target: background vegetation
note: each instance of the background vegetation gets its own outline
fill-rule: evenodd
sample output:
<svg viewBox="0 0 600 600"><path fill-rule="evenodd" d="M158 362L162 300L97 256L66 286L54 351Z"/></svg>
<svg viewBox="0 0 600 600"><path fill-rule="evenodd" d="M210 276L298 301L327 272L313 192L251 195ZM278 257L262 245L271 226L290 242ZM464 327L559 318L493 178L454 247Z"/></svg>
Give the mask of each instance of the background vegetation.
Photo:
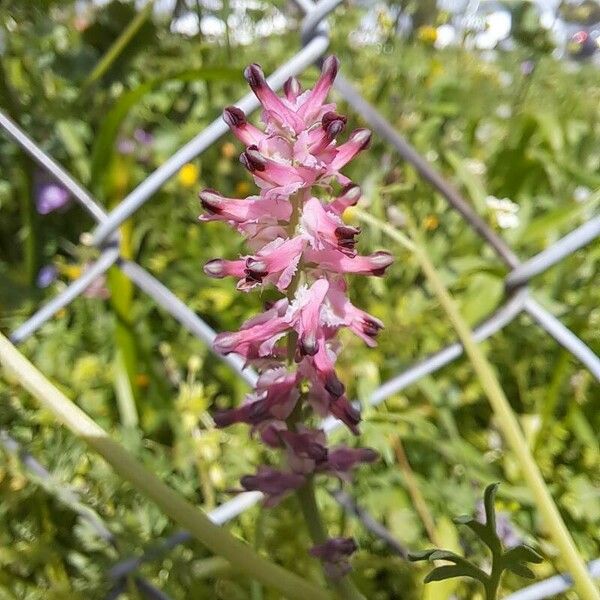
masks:
<svg viewBox="0 0 600 600"><path fill-rule="evenodd" d="M463 190L478 212L525 258L537 252L597 212L600 201L600 88L595 65L555 59L539 36L520 36L511 50L482 54L463 45L436 50L436 22L424 23L408 37L395 37L393 19L383 10L377 13L378 42L361 39L367 9L344 5L331 17L332 49L341 59L343 72L433 164ZM268 73L299 48L293 10L281 32L240 45L230 30L220 35L184 35L172 30L173 15L146 16L122 53L109 54L117 37L137 15L132 2L85 8L70 2L4 2L0 8L0 107L110 208L116 206L125 195L246 90L241 73L247 62L259 61ZM240 402L246 389L206 348L114 270L92 292L76 300L21 346L26 355L71 398L170 485L207 510L230 498L239 478L260 460L261 450L243 428L218 431L211 425L211 411ZM540 579L560 568L510 453L506 451L470 363L461 359L366 412L360 444L378 448L383 460L359 472L350 493L408 549L422 549L437 540L450 549L471 548L474 540L459 535L451 517L474 510L486 484L501 480L498 498L510 535L534 543L546 560L533 568ZM112 583L106 573L120 557L136 554L174 529L166 517L113 474L107 465L61 428L15 385L2 379L0 383L0 424L64 484L72 485L117 536L117 548L101 540L50 487L31 475L16 457L0 448L0 598L105 598ZM586 369L523 316L483 345L523 426L545 476L581 551L589 559L600 555L600 454L598 444L600 388ZM252 181L237 160L239 145L228 136L180 172L123 229L123 251L136 259L217 330L234 329L266 300L257 294L239 295L231 281L209 280L201 270L208 258L238 254L237 241L222 224L197 225L199 188L210 186L233 196L249 194ZM78 241L94 224L74 202L48 214L39 213L43 174L10 142L0 135L0 328L8 333L85 269L96 252ZM426 235L428 250L469 322L475 324L502 303L505 268L448 206L383 142L375 138L372 148L348 172L364 188L363 208L400 227L410 213ZM355 302L387 323L378 347L371 351L349 336L339 367L350 394L364 401L378 385L418 359L454 340L453 330L426 285L416 261L402 253L385 279L357 281L350 290ZM330 532L355 535L361 544L354 565L358 583L370 599L476 597L477 590L457 581L423 589L425 567L410 565L369 534L322 491ZM596 242L533 281L536 297L598 353L600 349L600 245ZM140 572L173 598L271 598L244 578L214 566L201 546L190 542L143 566ZM295 571L316 576L319 567L304 554L308 542L292 499L270 512L254 508L232 524L232 530ZM277 22L278 8L266 4L245 12L255 31ZM416 506L404 450L435 527L428 531ZM366 252L390 245L380 232L367 226L361 244ZM508 575L504 591L521 587L524 580ZM313 69L300 79L309 86L318 73ZM226 1L216 18L229 11ZM350 112L353 127L361 122Z"/></svg>

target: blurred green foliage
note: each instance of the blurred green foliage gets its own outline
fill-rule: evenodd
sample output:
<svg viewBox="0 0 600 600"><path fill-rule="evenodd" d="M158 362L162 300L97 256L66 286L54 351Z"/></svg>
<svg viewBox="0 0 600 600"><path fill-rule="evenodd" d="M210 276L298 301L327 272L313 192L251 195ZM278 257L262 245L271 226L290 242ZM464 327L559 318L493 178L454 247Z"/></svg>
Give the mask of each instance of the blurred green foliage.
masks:
<svg viewBox="0 0 600 600"><path fill-rule="evenodd" d="M520 71L532 48L482 56L459 47L436 51L425 36L408 43L392 37L390 19L377 20L385 45L362 45L355 33L365 12L354 7L338 9L332 18L332 49L341 59L344 73L437 168L461 188L477 210L524 257L534 254L597 212L600 196L600 88L595 67L559 62L540 51L533 75ZM136 15L131 3L114 3L77 14L71 2L7 1L0 6L0 106L107 206L114 206L178 148L217 117L223 107L247 92L241 74L244 64L259 60L268 73L296 51L300 40L295 30L240 46L202 35L186 36L170 32L168 15L146 19L100 77L89 77ZM143 294L112 274L107 282L113 301L81 296L21 346L29 358L88 413L187 498L208 510L229 498L240 476L266 457L244 428L216 431L209 413L240 401L246 389L207 349ZM540 578L561 567L521 481L516 461L506 450L469 363L461 359L366 412L360 443L380 450L382 462L357 474L352 495L408 548L430 546L392 447L401 438L444 547L459 551L457 530L449 517L472 509L489 481L502 480L498 505L511 516L514 530L525 542L535 537L547 561L533 569ZM12 381L0 385L0 423L66 485L72 485L118 537L117 550L101 540L13 457L0 448L0 598L103 598L109 589L109 566L173 531L173 525L152 505L119 480L102 461L57 425ZM522 423L541 468L581 550L588 559L600 554L599 388L589 372L523 316L483 345ZM226 136L165 186L127 224L124 252L141 263L217 330L233 330L271 295L237 294L233 282L209 280L202 272L202 264L214 256L236 256L241 246L222 224L197 225L197 190L211 186L233 196L251 193L251 181L237 161L238 143ZM94 224L76 205L42 217L35 210L37 168L7 139L0 135L0 327L10 331L81 272L97 252L77 242ZM472 325L502 304L505 268L464 222L382 141L378 140L347 173L364 188L363 207L401 227L408 210L426 231L428 249ZM370 351L348 335L339 369L351 395L365 401L380 383L453 339L453 333L410 255L400 255L386 278L352 282L351 298L386 323L378 348ZM323 493L329 530L334 535L355 535L361 545L355 561L356 580L369 599L477 597L477 589L461 581L421 587L424 572L393 555ZM595 351L600 353L600 246L597 242L570 257L531 283L536 296ZM193 542L141 567L141 572L173 598L274 597L234 573L213 569L205 551ZM257 507L234 522L233 530L294 570L318 579L320 569L304 552L308 543L292 498L260 518ZM139 421L136 427L122 420L119 356L126 355L126 377ZM47 263L58 267L58 280L42 291L35 287L37 272ZM386 247L387 241L367 226L360 242L364 252ZM257 23L273 16L274 7L267 5L249 16ZM506 592L523 584L509 573L504 582ZM316 79L314 68L300 79L308 86ZM127 320L117 318L124 297ZM362 124L352 112L350 127Z"/></svg>

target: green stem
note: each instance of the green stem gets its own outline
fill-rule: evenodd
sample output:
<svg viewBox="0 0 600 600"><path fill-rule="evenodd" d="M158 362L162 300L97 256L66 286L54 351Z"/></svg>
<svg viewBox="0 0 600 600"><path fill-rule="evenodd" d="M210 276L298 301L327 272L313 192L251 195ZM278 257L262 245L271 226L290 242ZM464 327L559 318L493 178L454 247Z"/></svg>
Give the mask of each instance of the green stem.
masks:
<svg viewBox="0 0 600 600"><path fill-rule="evenodd" d="M492 572L486 582L485 587L486 600L497 600L497 596L499 588L501 573L502 575L502 569L498 566L494 564L492 568Z"/></svg>
<svg viewBox="0 0 600 600"><path fill-rule="evenodd" d="M140 492L152 500L172 519L191 533L212 552L225 558L237 569L279 591L283 597L292 600L305 600L309 598L317 600L330 600L329 594L289 571L260 557L251 547L235 538L226 530L213 523L205 513L190 503L160 480L156 475L132 456L46 378L13 346L7 338L0 334L0 364L48 410L76 435L80 437L106 460L121 477L130 483Z"/></svg>
<svg viewBox="0 0 600 600"><path fill-rule="evenodd" d="M412 242L393 228L359 211L359 218L378 226L393 239L413 251L434 292L452 324L479 379L482 387L489 400L504 437L519 460L522 473L529 487L539 511L546 523L547 530L572 576L577 590L582 600L600 600L600 595L550 494L539 469L531 453L515 415L488 361L476 342L470 329L460 313L457 305L446 288L420 241L419 234L414 226L410 227Z"/></svg>

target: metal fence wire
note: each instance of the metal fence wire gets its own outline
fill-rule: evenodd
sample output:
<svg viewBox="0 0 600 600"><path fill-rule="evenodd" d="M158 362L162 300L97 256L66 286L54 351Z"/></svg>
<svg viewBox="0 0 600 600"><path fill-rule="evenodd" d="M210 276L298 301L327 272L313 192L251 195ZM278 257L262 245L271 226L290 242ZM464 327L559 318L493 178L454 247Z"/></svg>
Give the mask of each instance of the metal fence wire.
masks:
<svg viewBox="0 0 600 600"><path fill-rule="evenodd" d="M99 276L115 265L137 286L195 336L211 348L216 332L159 281L136 262L122 258L119 251L119 227L149 200L185 164L205 151L229 130L220 117L181 148L131 192L113 211L107 212L95 198L0 110L0 128L49 174L64 186L96 222L95 230L81 237L85 242L98 248L100 257L63 291L44 305L10 335L16 345L31 336L47 321L81 294ZM530 280L600 236L600 216L594 217L537 255L522 262L500 236L496 234L474 210L457 189L440 175L343 76L339 75L334 85L345 100L378 135L389 143L403 159L412 165L423 179L434 187L492 249L508 268L505 284L506 296L504 304L474 329L475 339L480 342L490 337L524 313L590 370L595 378L600 382L600 358L578 337L538 302L528 289ZM299 74L322 58L329 45L328 27L325 18L340 4L342 0L323 0L316 4L309 0L293 0L304 14L301 29L302 48L267 79L274 89L280 89L286 79ZM416 363L387 381L372 393L368 404L375 406L425 376L435 372L463 354L462 344L454 343ZM125 588L126 577L134 573L143 562L154 559L191 538L187 532L178 532L141 556L123 559L112 568L108 575L115 585L107 598L116 598ZM210 512L209 516L215 523L225 524L258 502L262 496L259 492L245 492ZM548 598L569 588L572 584L568 576L556 576L511 595L509 600L532 600ZM62 499L92 524L98 536L112 543L113 535L97 516L82 504L76 492L62 485ZM0 444L8 451L17 454L32 473L47 483L53 481L53 476L33 457L22 450L6 431L0 431ZM251 386L258 376L239 357L215 355ZM135 578L139 589L145 597L159 599L168 597L142 578ZM235 104L248 114L260 106L254 95L248 93ZM326 432L332 432L340 423L330 417L322 424ZM590 564L590 571L596 577L600 576L600 559ZM370 529L377 535L377 523L371 523ZM355 506L353 514L360 515ZM369 527L363 515L362 522ZM393 549L393 540L387 540Z"/></svg>

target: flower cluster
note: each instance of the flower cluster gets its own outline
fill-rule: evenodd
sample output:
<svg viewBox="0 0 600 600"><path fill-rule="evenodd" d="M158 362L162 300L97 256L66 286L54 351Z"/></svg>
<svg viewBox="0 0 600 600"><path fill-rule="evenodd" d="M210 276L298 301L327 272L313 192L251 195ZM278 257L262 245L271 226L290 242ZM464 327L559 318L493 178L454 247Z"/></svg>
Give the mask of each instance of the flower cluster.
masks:
<svg viewBox="0 0 600 600"><path fill-rule="evenodd" d="M234 106L225 108L223 118L234 134L246 147L239 160L253 177L260 194L243 199L225 197L210 188L199 193L204 212L201 221L225 221L245 237L250 253L234 260L214 259L205 264L205 274L215 278L231 276L238 280L237 289L247 291L272 284L286 296L268 306L263 313L245 322L238 331L218 334L213 346L221 354L236 353L258 368L260 374L255 388L242 406L214 415L218 427L247 422L268 447L282 449L286 454L285 470L262 466L256 474L241 478L244 489L264 492L266 505L274 505L289 492L303 487L311 476L321 473L347 478L351 469L361 463L375 461L378 455L368 448L327 447L324 431L306 425L307 408L320 417L334 415L356 434L360 413L346 398L345 389L335 370L335 360L340 349L335 337L339 329L347 327L372 347L383 323L349 302L345 274L382 275L393 259L384 251L361 257L355 248L359 229L345 225L341 217L345 209L358 203L361 190L339 171L369 144L371 132L357 128L343 144L336 141L346 126L346 117L335 112L335 105L325 101L338 69L338 61L333 55L324 61L321 76L312 90L303 91L295 77L286 81L283 98L276 95L267 83L260 67L254 64L245 69L245 78L263 106L264 131L249 123L244 112ZM330 573L342 574L347 568L347 556L356 548L351 540L331 540L312 549L312 554L323 559Z"/></svg>

